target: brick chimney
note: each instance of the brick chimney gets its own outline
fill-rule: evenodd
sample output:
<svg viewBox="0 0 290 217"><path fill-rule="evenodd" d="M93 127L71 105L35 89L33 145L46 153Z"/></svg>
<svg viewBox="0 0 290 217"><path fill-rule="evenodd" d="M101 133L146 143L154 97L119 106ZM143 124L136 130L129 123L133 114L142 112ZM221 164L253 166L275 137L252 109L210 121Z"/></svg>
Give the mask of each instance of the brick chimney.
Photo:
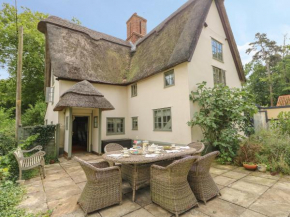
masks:
<svg viewBox="0 0 290 217"><path fill-rule="evenodd" d="M147 20L137 15L137 13L134 13L129 19L126 23L127 25L127 41L131 41L134 45L136 41L141 38L147 33L147 29L146 24L147 24Z"/></svg>

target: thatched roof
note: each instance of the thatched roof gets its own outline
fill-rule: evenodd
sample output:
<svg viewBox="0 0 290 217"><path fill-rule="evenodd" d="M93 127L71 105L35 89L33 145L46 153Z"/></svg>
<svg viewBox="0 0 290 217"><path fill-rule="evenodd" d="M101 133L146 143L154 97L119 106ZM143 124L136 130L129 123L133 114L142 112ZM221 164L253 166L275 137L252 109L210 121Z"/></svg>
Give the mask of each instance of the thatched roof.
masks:
<svg viewBox="0 0 290 217"><path fill-rule="evenodd" d="M91 83L85 80L74 85L67 91L61 95L59 102L55 105L54 111L60 111L67 107L75 107L94 108L98 108L104 110L113 110L114 108L109 101L105 98L103 94L98 91Z"/></svg>
<svg viewBox="0 0 290 217"><path fill-rule="evenodd" d="M88 80L91 82L123 85L127 85L150 76L184 62L191 61L195 49L212 2L212 0L190 0L181 7L164 21L136 43L136 50L132 52L129 42L98 32L83 27L57 17L50 17L40 22L37 29L46 34L48 56L50 57L52 73L60 79L73 80ZM245 80L244 74L240 58L226 14L222 0L215 0L227 35L231 50L241 82Z"/></svg>

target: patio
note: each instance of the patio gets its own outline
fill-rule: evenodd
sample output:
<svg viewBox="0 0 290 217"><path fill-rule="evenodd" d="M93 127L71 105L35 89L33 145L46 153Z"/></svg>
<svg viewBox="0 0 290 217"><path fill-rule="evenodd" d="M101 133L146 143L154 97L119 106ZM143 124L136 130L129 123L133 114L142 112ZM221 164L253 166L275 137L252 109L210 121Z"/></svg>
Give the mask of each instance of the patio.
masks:
<svg viewBox="0 0 290 217"><path fill-rule="evenodd" d="M227 165L219 165L215 163L212 166L210 171L216 183L221 190L221 196L210 201L205 206L201 201L198 208L194 208L180 216L188 217L207 216L233 217L232 216L252 217L273 216L290 216L290 176L272 176L267 173L253 172L247 171L243 168ZM72 160L68 161L63 158L59 158L60 163L45 166L47 177L43 180L39 177L25 181L25 185L27 189L27 194L19 207L27 209L30 212L36 213L49 210L53 211L52 216L80 217L85 215L77 204L78 198L86 182L86 177L78 162ZM118 217L122 216L131 217L139 217L143 216L150 217L168 217L173 215L152 203L150 197L150 188L139 189L136 193L136 201L132 203L132 190L128 183L123 183L123 201L121 205L116 205L91 214L88 216L103 217ZM103 157L87 153L76 155L87 161L99 161Z"/></svg>

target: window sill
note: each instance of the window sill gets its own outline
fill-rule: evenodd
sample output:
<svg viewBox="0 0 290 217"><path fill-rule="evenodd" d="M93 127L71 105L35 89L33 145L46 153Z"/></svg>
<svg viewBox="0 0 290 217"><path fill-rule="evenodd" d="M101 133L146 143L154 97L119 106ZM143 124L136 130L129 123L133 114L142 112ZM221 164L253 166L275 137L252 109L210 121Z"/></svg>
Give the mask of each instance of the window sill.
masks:
<svg viewBox="0 0 290 217"><path fill-rule="evenodd" d="M170 85L164 86L164 88L167 88L175 86L175 84Z"/></svg>
<svg viewBox="0 0 290 217"><path fill-rule="evenodd" d="M119 135L125 135L125 133L113 133L107 134L109 133L105 134L108 136Z"/></svg>
<svg viewBox="0 0 290 217"><path fill-rule="evenodd" d="M224 61L223 60L219 60L219 59L213 57L213 59L219 62L224 63Z"/></svg>
<svg viewBox="0 0 290 217"><path fill-rule="evenodd" d="M163 130L155 129L152 131L157 132L172 132L172 130Z"/></svg>

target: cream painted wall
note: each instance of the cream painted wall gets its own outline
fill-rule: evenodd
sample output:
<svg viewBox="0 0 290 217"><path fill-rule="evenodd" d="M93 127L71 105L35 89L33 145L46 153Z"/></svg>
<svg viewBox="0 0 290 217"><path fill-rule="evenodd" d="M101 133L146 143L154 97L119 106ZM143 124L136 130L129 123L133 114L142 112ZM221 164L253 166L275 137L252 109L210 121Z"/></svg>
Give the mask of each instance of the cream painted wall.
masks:
<svg viewBox="0 0 290 217"><path fill-rule="evenodd" d="M54 87L54 99L52 104L51 102L47 104L47 108L45 116L45 122L47 119L47 124L57 124L58 122L58 112L54 112L53 109L58 101L59 99L59 82L56 80L53 87Z"/></svg>
<svg viewBox="0 0 290 217"><path fill-rule="evenodd" d="M220 68L226 71L226 84L230 87L241 87L241 83L239 79L237 70L235 66L234 62L226 36L214 0L213 2L206 20L208 27L204 27L201 34L195 51L192 60L189 64L188 68L188 72L189 92L196 90L197 87L196 84L205 81L207 82L207 85L212 87L214 83L213 72L212 66ZM218 61L212 58L212 54L211 39L213 38L223 44L223 62ZM201 130L197 127L192 127L192 141L197 141L202 139L202 135ZM198 111L198 106L190 103L190 113L192 117L195 112Z"/></svg>
<svg viewBox="0 0 290 217"><path fill-rule="evenodd" d="M190 118L188 84L188 69L187 67L188 63L184 63L174 67L175 81L175 85L170 87L164 88L164 73L159 73L146 79L142 80L137 83L137 89L138 93L136 97L131 97L131 86L127 87L128 108L129 130L129 134L130 138L135 139L137 135L139 139L172 143L186 144L190 142L190 127L188 127L187 122ZM171 107L172 124L172 132L160 131L154 131L153 122L153 109L165 108L167 107ZM132 130L131 117L138 117L138 130Z"/></svg>

